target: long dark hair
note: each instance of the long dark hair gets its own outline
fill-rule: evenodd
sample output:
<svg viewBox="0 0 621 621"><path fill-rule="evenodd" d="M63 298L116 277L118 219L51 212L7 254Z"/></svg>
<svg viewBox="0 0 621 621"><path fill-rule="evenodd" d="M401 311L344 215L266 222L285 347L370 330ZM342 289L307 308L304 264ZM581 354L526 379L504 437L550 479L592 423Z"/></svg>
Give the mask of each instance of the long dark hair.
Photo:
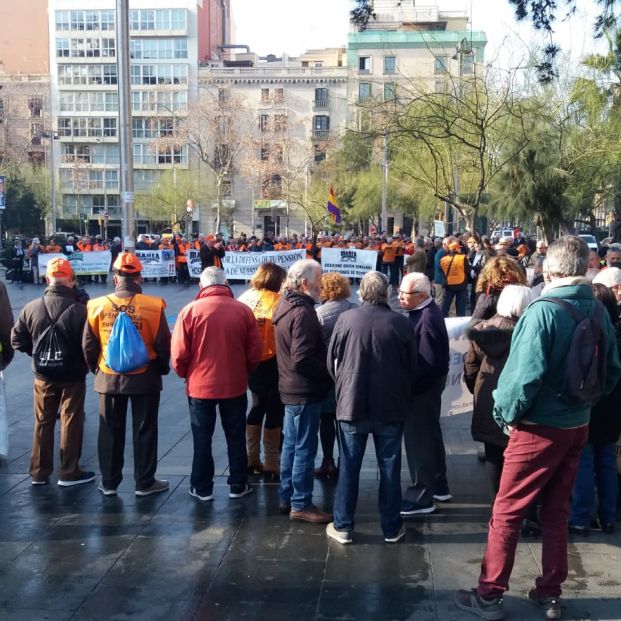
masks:
<svg viewBox="0 0 621 621"><path fill-rule="evenodd" d="M594 283L592 287L595 299L601 301L604 306L608 311L613 325L616 325L619 321L619 309L614 292L608 287L600 283Z"/></svg>

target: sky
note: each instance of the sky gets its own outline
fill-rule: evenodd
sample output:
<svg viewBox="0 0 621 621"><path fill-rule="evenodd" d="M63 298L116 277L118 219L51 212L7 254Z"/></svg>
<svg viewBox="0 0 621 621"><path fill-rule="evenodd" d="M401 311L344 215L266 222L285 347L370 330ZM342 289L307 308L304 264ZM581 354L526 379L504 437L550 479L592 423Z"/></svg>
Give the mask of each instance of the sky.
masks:
<svg viewBox="0 0 621 621"><path fill-rule="evenodd" d="M349 23L348 18L349 0L231 0L236 43L251 45L251 50L263 56L269 53L297 55L310 48L336 47L346 45ZM548 41L544 36L533 31L529 22L518 24L508 0L420 0L417 4L421 6L438 5L441 10L465 10L470 14L472 30L485 30L488 40L486 59L498 58L503 66L508 66L520 58L526 58L526 48L545 45ZM579 3L582 7L575 16L557 26L555 39L574 60L595 49L592 36L593 11L594 0L586 0Z"/></svg>

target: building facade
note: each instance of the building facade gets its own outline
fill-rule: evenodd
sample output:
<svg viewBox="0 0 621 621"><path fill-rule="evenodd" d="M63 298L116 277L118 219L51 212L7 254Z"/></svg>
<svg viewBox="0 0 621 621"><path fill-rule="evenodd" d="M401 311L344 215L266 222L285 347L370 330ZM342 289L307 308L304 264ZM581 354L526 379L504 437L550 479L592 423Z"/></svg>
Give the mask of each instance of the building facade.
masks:
<svg viewBox="0 0 621 621"><path fill-rule="evenodd" d="M54 142L58 163L58 190L57 219L75 224L79 219L81 230L92 232L106 229L109 236L120 233L118 87L117 64L116 17L114 0L49 0L49 17L51 108L58 140ZM183 117L197 93L199 55L214 55L227 32L226 26L213 30L208 21L218 14L214 0L133 0L130 4L130 57L132 128L135 192L147 192L156 185L163 171L188 169L190 162L188 147L156 147L157 140L173 134L176 119ZM147 230L153 220L170 221L170 214L157 210L146 202L136 212L137 230ZM222 15L229 0L217 3Z"/></svg>

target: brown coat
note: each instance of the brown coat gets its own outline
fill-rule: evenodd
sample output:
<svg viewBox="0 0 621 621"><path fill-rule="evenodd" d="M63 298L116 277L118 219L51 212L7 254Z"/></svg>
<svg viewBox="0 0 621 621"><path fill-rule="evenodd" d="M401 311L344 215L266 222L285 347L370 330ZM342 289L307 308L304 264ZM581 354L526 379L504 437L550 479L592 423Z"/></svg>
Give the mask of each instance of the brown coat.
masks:
<svg viewBox="0 0 621 621"><path fill-rule="evenodd" d="M157 357L149 362L147 369L143 373L125 374L109 374L102 372L99 368L99 356L102 345L87 321L84 327L82 342L85 357L89 367L95 374L94 389L96 393L105 394L140 395L162 390L162 381L161 376L169 373L171 333L163 310L162 310L158 329L153 341L152 347ZM130 282L126 282L116 287L115 292L116 296L129 299L137 293L142 293L140 285ZM97 302L94 300L89 303Z"/></svg>
<svg viewBox="0 0 621 621"><path fill-rule="evenodd" d="M476 441L503 446L507 445L508 438L494 420L493 415L494 400L492 394L497 386L499 377L508 358L513 330L517 322L515 318L506 318L495 314L491 319L480 322L468 329L466 335L470 340L470 347L464 358L464 378L468 388L474 396L474 405L471 429L472 437Z"/></svg>
<svg viewBox="0 0 621 621"><path fill-rule="evenodd" d="M417 248L412 255L406 257L407 272L410 273L414 272L425 273L425 271L427 260L427 256L425 250L422 248Z"/></svg>
<svg viewBox="0 0 621 621"><path fill-rule="evenodd" d="M14 352L11 342L11 330L13 326L14 320L10 302L6 288L4 283L0 282L0 343L2 350L0 353L0 370L4 369L9 365L13 358Z"/></svg>

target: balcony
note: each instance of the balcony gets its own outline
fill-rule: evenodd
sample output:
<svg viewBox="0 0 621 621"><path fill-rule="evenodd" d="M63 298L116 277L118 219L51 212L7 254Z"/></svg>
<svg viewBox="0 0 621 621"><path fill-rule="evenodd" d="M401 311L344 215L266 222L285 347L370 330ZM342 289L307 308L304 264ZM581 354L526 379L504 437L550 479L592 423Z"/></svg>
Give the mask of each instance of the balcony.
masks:
<svg viewBox="0 0 621 621"><path fill-rule="evenodd" d="M318 140L326 140L330 138L331 134L331 130L327 129L313 129L312 132L312 138Z"/></svg>
<svg viewBox="0 0 621 621"><path fill-rule="evenodd" d="M314 100L313 103L313 108L316 109L325 109L329 108L329 99L322 99L318 100Z"/></svg>

